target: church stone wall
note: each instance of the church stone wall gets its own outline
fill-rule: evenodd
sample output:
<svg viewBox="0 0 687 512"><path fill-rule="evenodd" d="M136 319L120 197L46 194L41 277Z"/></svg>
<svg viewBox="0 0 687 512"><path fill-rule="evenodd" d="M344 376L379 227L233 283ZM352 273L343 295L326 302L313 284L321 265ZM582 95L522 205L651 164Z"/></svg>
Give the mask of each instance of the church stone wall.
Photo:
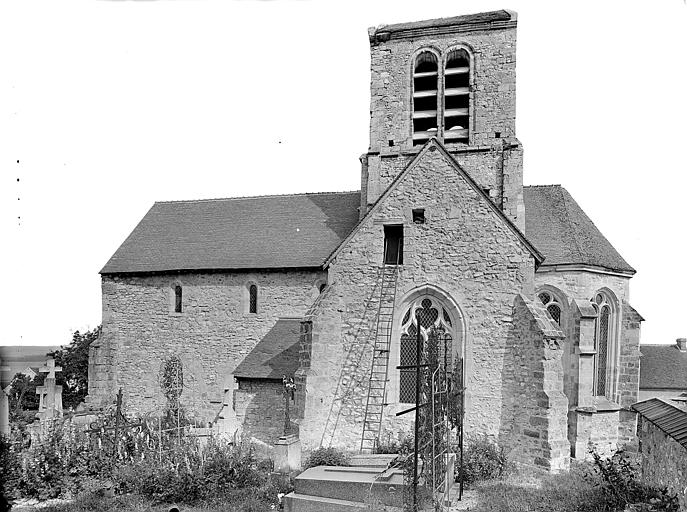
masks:
<svg viewBox="0 0 687 512"><path fill-rule="evenodd" d="M445 142L446 148L481 186L489 189L493 199L524 232L524 205L522 195L522 147L516 138L515 126L516 104L516 32L515 21L511 21L507 27L465 31L459 28L452 34L425 33L413 39L374 40L371 44L371 111L369 153L363 157L361 193L361 216L376 201L396 175L408 164L421 147L412 145L412 76L415 56L421 49L430 49L440 54L442 69L445 58L452 49L463 48L472 55L470 83L470 144Z"/></svg>
<svg viewBox="0 0 687 512"><path fill-rule="evenodd" d="M522 296L518 296L513 307L513 322L509 332L504 356L502 385L504 401L500 419L499 443L508 450L509 459L517 462L540 467L552 471L568 470L569 466L570 445L567 438L567 421L568 401L563 391L563 376L562 355L564 351L564 336L541 304L529 301Z"/></svg>
<svg viewBox="0 0 687 512"><path fill-rule="evenodd" d="M438 50L443 60L452 48L466 48L473 54L471 85L472 123L470 144L474 146L489 145L495 141L497 131L500 138L515 138L516 90L516 27L494 30L484 30L441 35L424 34L421 38L393 40L371 43L371 100L370 151L392 154L413 149L411 130L411 88L414 56L421 49ZM448 143L446 148L450 151L455 144ZM389 146L389 140L394 141L394 146Z"/></svg>
<svg viewBox="0 0 687 512"><path fill-rule="evenodd" d="M313 283L327 274L320 271L288 271L237 273L226 272L185 274L177 276L102 276L103 330L99 345L90 356L94 375L89 378L93 385L89 402L96 403L110 400L118 388L122 387L128 412L160 411L166 404L158 380L158 374L162 362L173 354L179 356L183 362L184 386L181 401L194 414L207 421L212 421L227 400L231 412L231 372L274 325L279 317L303 315L318 293ZM246 286L248 282L258 284L258 314L248 313L248 295ZM173 286L180 283L183 288L183 313L173 313Z"/></svg>
<svg viewBox="0 0 687 512"><path fill-rule="evenodd" d="M306 399L300 433L305 450L316 446L327 426L333 395L346 395L346 404L338 418L338 427L332 444L357 448L360 442L364 412L375 314L374 296L384 245L384 224L404 224L404 262L399 274L395 315L400 315L402 298L411 291L427 284L439 289L456 303L463 313L467 330L465 337L467 397L466 424L468 431L489 433L494 437L498 432L503 397L502 375L507 336L513 320L513 300L520 291L530 296L533 292L534 259L523 244L489 205L445 159L439 150L432 152L430 147L353 236L329 267L329 281L332 285L319 304L319 314L326 316L331 326L341 325L341 329L323 329L317 325L317 314L313 322L311 370L315 377L306 379ZM395 415L403 406L396 395L388 396L385 429L407 428L407 420L396 420ZM426 224L413 224L412 208L425 208ZM359 383L354 377L344 385L338 385L343 366L345 376L364 376ZM362 355L352 360L346 356L352 349ZM398 351L398 334L391 349Z"/></svg>

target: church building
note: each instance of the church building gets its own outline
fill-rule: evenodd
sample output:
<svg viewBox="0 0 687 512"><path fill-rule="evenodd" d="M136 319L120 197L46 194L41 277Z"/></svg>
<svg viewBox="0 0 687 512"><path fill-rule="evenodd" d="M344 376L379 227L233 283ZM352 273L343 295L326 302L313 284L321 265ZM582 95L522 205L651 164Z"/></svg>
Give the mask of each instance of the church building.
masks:
<svg viewBox="0 0 687 512"><path fill-rule="evenodd" d="M189 414L228 434L238 431L273 444L284 429L282 376L293 377L296 386L290 409L293 428L306 451L325 445L367 451L378 437L396 439L411 430L411 418L395 415L415 403L415 338L439 330L447 340L446 359L463 364L466 434L485 434L503 446L512 460L554 471L567 469L570 457L586 457L589 441L605 451L634 440L635 420L628 407L638 399L640 316L629 303L629 282L635 271L618 253L561 185L523 187L523 146L516 136L516 13L504 10L458 17L382 26L368 30L371 56L370 138L368 151L361 157L361 191L157 202L102 269L102 336L90 349L88 402L95 405L108 403L121 387L128 412L160 412L166 403L158 378L163 363L175 356L182 362L184 386L180 401Z"/></svg>

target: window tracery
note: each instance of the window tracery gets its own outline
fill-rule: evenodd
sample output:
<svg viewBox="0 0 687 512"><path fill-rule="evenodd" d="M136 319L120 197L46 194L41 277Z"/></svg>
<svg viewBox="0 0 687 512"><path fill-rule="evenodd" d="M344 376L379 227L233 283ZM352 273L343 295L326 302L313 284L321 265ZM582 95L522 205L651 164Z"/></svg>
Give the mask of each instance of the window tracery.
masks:
<svg viewBox="0 0 687 512"><path fill-rule="evenodd" d="M594 374L594 395L599 396L608 396L612 390L609 381L610 368L609 361L609 356L612 351L612 341L611 337L612 329L612 316L613 310L608 295L603 292L598 292L591 301L593 306L597 312L597 317L595 323L595 335L594 340L596 353L595 357Z"/></svg>
<svg viewBox="0 0 687 512"><path fill-rule="evenodd" d="M424 296L414 301L407 309L401 321L400 352L400 367L416 365L416 351L418 328L425 344L429 336L440 335L445 337L446 343L438 343L438 357L439 365L446 364L450 370L453 364L452 357L453 342L455 334L450 314L436 298ZM399 401L403 403L415 403L416 370L412 368L401 368L399 378Z"/></svg>
<svg viewBox="0 0 687 512"><path fill-rule="evenodd" d="M547 291L544 291L539 293L538 297L556 323L561 326L562 307L560 303L553 294Z"/></svg>

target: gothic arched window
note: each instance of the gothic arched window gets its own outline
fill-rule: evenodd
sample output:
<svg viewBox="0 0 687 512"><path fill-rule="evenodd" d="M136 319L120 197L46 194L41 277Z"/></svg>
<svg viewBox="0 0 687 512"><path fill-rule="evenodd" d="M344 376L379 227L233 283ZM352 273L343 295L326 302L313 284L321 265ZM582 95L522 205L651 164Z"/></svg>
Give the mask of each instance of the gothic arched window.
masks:
<svg viewBox="0 0 687 512"><path fill-rule="evenodd" d="M179 313L183 312L182 311L182 286L177 284L174 288L175 299L174 312Z"/></svg>
<svg viewBox="0 0 687 512"><path fill-rule="evenodd" d="M612 391L612 387L610 382L610 375L609 356L612 352L612 334L613 322L612 324L613 310L609 298L605 292L598 292L592 300L592 304L597 312L597 316L595 324L595 348L596 352L594 370L594 395L599 396L608 396Z"/></svg>
<svg viewBox="0 0 687 512"><path fill-rule="evenodd" d="M438 335L440 340L446 340L438 342L437 358L440 365L446 365L449 372L453 365L452 356L454 333L454 326L450 314L436 298L424 296L418 299L411 304L404 313L401 324L400 349L400 366L416 365L416 351L418 327L424 343L427 342L429 336ZM399 401L403 403L415 403L416 369L401 368L399 379Z"/></svg>
<svg viewBox="0 0 687 512"><path fill-rule="evenodd" d="M550 292L545 291L539 293L538 297L549 313L559 326L561 325L561 320L562 310L561 306L559 302Z"/></svg>
<svg viewBox="0 0 687 512"><path fill-rule="evenodd" d="M258 303L258 286L252 283L249 287L249 313L257 313Z"/></svg>
<svg viewBox="0 0 687 512"><path fill-rule="evenodd" d="M457 142L468 143L469 137L470 107L470 57L465 49L455 49L448 54L444 72L444 100L443 123L443 137L446 142Z"/></svg>
<svg viewBox="0 0 687 512"><path fill-rule="evenodd" d="M430 137L437 136L438 122L438 57L430 51L424 51L416 57L413 70L413 107L412 111L413 145L421 145L427 142Z"/></svg>

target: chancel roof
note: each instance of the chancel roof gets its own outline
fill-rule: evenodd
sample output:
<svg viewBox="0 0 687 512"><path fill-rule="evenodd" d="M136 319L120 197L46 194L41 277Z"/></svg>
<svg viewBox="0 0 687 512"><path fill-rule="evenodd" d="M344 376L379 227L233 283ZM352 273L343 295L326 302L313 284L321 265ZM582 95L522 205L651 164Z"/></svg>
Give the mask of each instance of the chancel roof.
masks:
<svg viewBox="0 0 687 512"><path fill-rule="evenodd" d="M321 268L332 253L351 232L359 220L360 193L356 191L170 202L156 202L103 268L101 274L184 271L300 268ZM526 210L526 237L545 257L542 266L569 265L586 265L631 274L635 271L620 255L602 234L565 189L559 185L524 187L524 198Z"/></svg>
<svg viewBox="0 0 687 512"><path fill-rule="evenodd" d="M526 217L525 235L546 256L542 266L567 265L576 264L602 268L613 271L634 274L635 270L628 264L598 229L567 191L561 185L524 186L524 198Z"/></svg>
<svg viewBox="0 0 687 512"><path fill-rule="evenodd" d="M664 389L687 390L687 352L681 352L676 344L668 345L643 345L640 345L641 358L640 371L640 389Z"/></svg>
<svg viewBox="0 0 687 512"><path fill-rule="evenodd" d="M233 373L234 377L248 379L282 379L283 375L292 376L299 367L299 352L300 318L279 318L274 325L237 367Z"/></svg>
<svg viewBox="0 0 687 512"><path fill-rule="evenodd" d="M347 192L268 196L192 201L157 202L153 206L103 268L100 274L143 272L231 269L259 269L320 267L329 255L350 232L359 219L360 192Z"/></svg>

